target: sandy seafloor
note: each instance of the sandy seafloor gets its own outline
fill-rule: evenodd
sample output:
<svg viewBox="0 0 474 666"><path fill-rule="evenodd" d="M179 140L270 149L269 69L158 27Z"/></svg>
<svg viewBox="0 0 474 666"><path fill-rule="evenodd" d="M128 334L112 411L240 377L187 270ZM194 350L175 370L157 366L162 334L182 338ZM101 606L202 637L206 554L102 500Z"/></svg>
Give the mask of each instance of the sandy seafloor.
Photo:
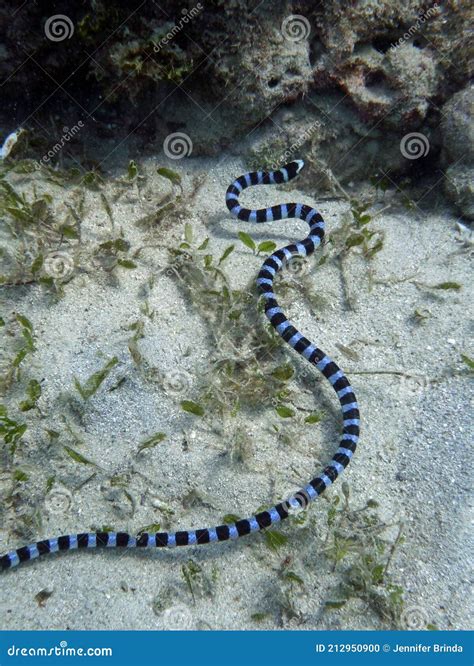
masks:
<svg viewBox="0 0 474 666"><path fill-rule="evenodd" d="M314 397L305 393L305 404L325 411L325 421L314 429L314 441L282 444L268 428L275 419L270 406L254 411L244 428L253 445L245 464L230 460L225 432L180 410L179 401L193 395L194 380L207 366L210 344L206 321L186 299L172 276L160 274L146 296L155 318L143 316L144 283L166 263L166 251L153 246L176 246L183 238L184 222L190 222L198 239L210 238L208 251L218 257L231 242L237 247L225 264L235 288L247 286L255 276L262 260L236 239L237 229L248 231L257 240L274 240L280 246L303 237L305 224L294 220L258 227L234 221L228 213L223 200L228 183L247 169L234 157L222 162L200 159L169 165L183 173L185 193L194 174L205 177L190 209L149 232L133 224L146 210L132 188L113 208L115 224L135 248L144 246L135 270L115 270L116 281L84 259L56 303L38 285L6 292L5 310L27 314L37 335L37 350L28 362L28 372L44 381L40 404L46 421L25 415L31 425L22 442L21 466L38 485L34 501L43 519L37 539L108 525L131 532L156 521L167 527L163 506L174 511L167 524L174 529L216 525L229 513L245 516L283 496L312 478L337 444L338 415L336 398L315 373L305 386L315 388ZM378 514L389 523L404 522L405 542L398 547L390 568L393 580L404 588L405 608L417 617L415 628L431 624L443 629L468 629L472 624L471 583L472 539L470 504L472 420L469 405L473 393L461 354L473 355L469 336L470 286L469 254L459 240L455 213L442 206L423 215L416 209L409 211L396 202L372 224L386 233L384 248L372 261L373 279L370 289L364 262L355 256L347 262L348 283L357 298L354 310L346 306L337 265L310 263L309 279L325 299L324 307L310 308L301 289L285 301L287 313L301 331L340 363L353 383L362 411L362 435L357 455L345 474L354 509L373 497L379 504ZM352 600L340 609L326 610L324 601L334 598L340 575L321 556L328 502L322 499L311 506L310 529L284 526L288 541L277 553L268 548L260 534L221 544L167 551L97 551L48 556L0 575L1 629L368 629L388 626L360 600ZM318 205L331 232L348 206L344 201L314 198L288 186L286 192L274 188L254 188L243 201L257 207L292 200ZM76 420L63 410L61 394L73 390L74 375L83 381L114 354L121 362ZM184 395L145 379L134 366L126 345L131 334L125 327L138 319L145 320L145 337L139 341L139 350L149 366L190 378ZM44 429L56 422L63 438L62 415L76 429L83 443L64 440L98 465L98 470L56 455L49 462ZM110 237L110 224L95 194L88 191L82 233L83 243L98 243ZM24 543L11 532L16 510L11 507L0 530L0 552ZM202 582L193 599L180 570L191 559L202 568ZM304 582L293 586L289 612L281 570L285 559ZM166 441L136 457L138 442L159 430L169 434ZM133 502L106 484L112 475L129 473L127 490ZM460 291L428 291L412 282L432 285L451 280L464 286ZM43 483L49 467L56 478L54 489L46 496ZM2 498L9 492L11 473L4 470L0 482ZM41 606L34 598L42 589L53 593ZM414 310L430 311L420 325L413 318ZM358 354L348 359L336 345L349 347ZM341 479L328 492L328 498L341 493ZM106 390L123 375L127 379L114 391ZM295 377L293 387L297 396L300 381ZM149 191L157 186L150 175Z"/></svg>

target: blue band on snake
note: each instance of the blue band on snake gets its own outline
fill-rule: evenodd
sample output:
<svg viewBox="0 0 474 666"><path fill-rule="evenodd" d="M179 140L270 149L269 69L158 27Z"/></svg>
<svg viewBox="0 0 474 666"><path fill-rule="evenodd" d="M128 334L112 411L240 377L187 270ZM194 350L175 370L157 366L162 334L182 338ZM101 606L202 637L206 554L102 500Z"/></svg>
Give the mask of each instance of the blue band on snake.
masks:
<svg viewBox="0 0 474 666"><path fill-rule="evenodd" d="M319 212L310 206L298 203L288 203L256 210L240 207L239 197L243 190L252 185L285 183L295 177L304 165L303 160L295 160L278 170L267 172L261 171L248 173L241 176L230 185L226 194L226 203L231 214L241 220L259 223L272 222L288 218L298 218L309 223L309 235L304 239L276 251L264 261L257 279L257 285L265 301L265 313L271 324L282 338L299 354L322 373L334 389L341 405L343 426L339 447L331 460L320 474L286 500L248 518L214 527L173 532L144 533L134 536L124 532L99 532L65 535L40 541L11 551L0 557L0 569L9 569L44 554L70 550L102 547L117 548L136 548L192 546L234 539L269 527L278 523L304 508L326 490L345 469L353 457L359 437L359 411L355 395L347 378L334 361L302 335L286 317L279 305L273 291L274 276L294 257L308 257L321 243L324 236L324 221Z"/></svg>

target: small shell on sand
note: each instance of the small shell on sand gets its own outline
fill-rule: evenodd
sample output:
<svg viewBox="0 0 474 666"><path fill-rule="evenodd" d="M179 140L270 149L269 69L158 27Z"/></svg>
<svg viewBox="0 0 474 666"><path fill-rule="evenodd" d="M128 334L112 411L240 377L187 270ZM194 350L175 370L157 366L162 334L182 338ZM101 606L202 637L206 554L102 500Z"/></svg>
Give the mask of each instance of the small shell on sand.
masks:
<svg viewBox="0 0 474 666"><path fill-rule="evenodd" d="M9 134L5 140L0 150L0 159L5 159L9 155L23 130L21 128Z"/></svg>

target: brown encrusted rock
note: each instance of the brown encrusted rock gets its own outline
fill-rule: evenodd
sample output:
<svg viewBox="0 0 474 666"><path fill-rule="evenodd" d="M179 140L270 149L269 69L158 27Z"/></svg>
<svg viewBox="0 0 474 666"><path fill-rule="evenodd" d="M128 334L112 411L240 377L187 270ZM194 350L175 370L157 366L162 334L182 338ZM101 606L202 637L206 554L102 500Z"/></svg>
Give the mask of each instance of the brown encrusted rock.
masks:
<svg viewBox="0 0 474 666"><path fill-rule="evenodd" d="M413 127L425 118L429 107L429 101L435 97L439 86L439 74L434 59L424 50L420 50L412 44L405 43L397 47L389 50L386 55L386 73L391 85L394 90L397 101L397 108L390 117L391 121L399 119L403 125Z"/></svg>
<svg viewBox="0 0 474 666"><path fill-rule="evenodd" d="M434 61L429 55L410 44L403 44L382 54L371 45L357 45L352 55L346 58L343 65L332 72L331 77L338 87L342 89L351 100L361 116L369 122L380 122L383 126L412 128L418 126L424 119L427 113L430 99L434 97L438 88L439 78Z"/></svg>
<svg viewBox="0 0 474 666"><path fill-rule="evenodd" d="M316 27L315 32L324 46L330 58L338 61L354 52L356 45L372 43L384 51L400 36L405 32L404 28L415 24L425 3L415 0L371 0L349 3L344 0L327 0L323 3L316 3L314 7L308 6L309 14Z"/></svg>
<svg viewBox="0 0 474 666"><path fill-rule="evenodd" d="M442 154L442 162L447 167L444 184L446 193L464 216L469 219L474 219L474 125L472 121L474 110L474 88L470 86L453 95L451 99L445 104L442 110L443 119L441 125L443 145Z"/></svg>
<svg viewBox="0 0 474 666"><path fill-rule="evenodd" d="M238 110L242 129L257 124L281 104L295 101L307 92L313 81L309 44L310 30L299 39L288 38L289 34L282 29L282 24L288 14L284 3L276 2L271 12L257 6L255 13L243 10L242 4L251 5L255 3L239 3L238 11L232 11L230 7L225 6L226 17L204 12L203 20L216 28L197 35L197 25L190 27L196 31L193 37L211 54L206 63L207 80L204 89L198 82L190 81L191 94L206 103L213 100L221 106L224 113L228 107ZM219 27L224 27L228 35L223 37Z"/></svg>
<svg viewBox="0 0 474 666"><path fill-rule="evenodd" d="M471 11L467 2L425 3L410 0L355 3L351 4L337 0L330 0L317 6L312 13L312 20L317 27L311 47L316 85L324 89L331 85L345 92L368 123L378 123L383 127L394 127L402 125L405 130L415 129L421 125L433 104L433 110L452 93L453 87L466 80L469 75L469 56L472 37L469 28ZM458 49L454 59L452 50L454 43Z"/></svg>
<svg viewBox="0 0 474 666"><path fill-rule="evenodd" d="M474 163L474 125L473 121L474 109L474 87L468 86L468 87L454 94L442 109L442 118L441 127L443 139L443 159L444 163L449 164L460 160L467 164Z"/></svg>
<svg viewBox="0 0 474 666"><path fill-rule="evenodd" d="M427 21L420 36L420 45L430 49L433 53L438 67L442 73L441 80L443 84L440 94L445 101L453 91L465 84L474 73L474 47L472 26L474 22L474 6L471 0L447 0L438 3L441 12L438 20Z"/></svg>
<svg viewBox="0 0 474 666"><path fill-rule="evenodd" d="M446 193L456 206L464 217L470 220L474 220L474 167L460 163L454 165L446 171L444 184Z"/></svg>

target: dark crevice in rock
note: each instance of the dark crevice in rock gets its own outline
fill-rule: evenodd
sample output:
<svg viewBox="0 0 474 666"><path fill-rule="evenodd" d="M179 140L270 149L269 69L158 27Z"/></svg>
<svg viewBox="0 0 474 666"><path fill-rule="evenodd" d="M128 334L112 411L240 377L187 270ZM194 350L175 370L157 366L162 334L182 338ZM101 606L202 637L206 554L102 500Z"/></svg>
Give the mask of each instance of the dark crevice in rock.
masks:
<svg viewBox="0 0 474 666"><path fill-rule="evenodd" d="M268 87L270 88L274 88L278 86L279 85L281 81L279 78L274 77L268 80Z"/></svg>
<svg viewBox="0 0 474 666"><path fill-rule="evenodd" d="M366 87L369 88L380 87L386 82L386 78L382 70L376 70L374 71L370 71L365 74L364 78Z"/></svg>
<svg viewBox="0 0 474 666"><path fill-rule="evenodd" d="M390 36L380 36L372 39L372 45L375 50L383 54L385 54L389 49L393 47L395 40L392 40Z"/></svg>

